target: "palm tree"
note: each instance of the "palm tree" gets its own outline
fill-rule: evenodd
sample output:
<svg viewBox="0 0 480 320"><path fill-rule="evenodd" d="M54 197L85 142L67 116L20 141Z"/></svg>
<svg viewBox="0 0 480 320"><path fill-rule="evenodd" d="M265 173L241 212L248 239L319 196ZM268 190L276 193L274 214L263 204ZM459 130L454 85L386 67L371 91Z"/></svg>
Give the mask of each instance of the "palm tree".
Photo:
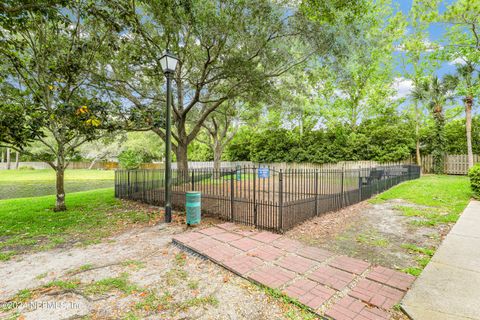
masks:
<svg viewBox="0 0 480 320"><path fill-rule="evenodd" d="M444 151L445 141L444 131L445 123L444 111L443 109L448 100L452 99L452 91L455 87L455 83L449 80L450 79L441 81L438 77L434 76L430 78L421 80L415 83L411 96L412 95L413 99L419 102L423 102L431 113L435 124L434 131L434 135L432 141L432 149L434 173L441 174L444 170L444 165L445 149Z"/></svg>
<svg viewBox="0 0 480 320"><path fill-rule="evenodd" d="M475 77L475 64L472 62L467 60L464 64L458 66L456 72L458 74L446 76L446 80L456 86L458 94L462 96L465 104L465 110L467 149L468 166L470 169L473 165L472 134L471 130L472 126L472 111L475 93L480 85L480 74Z"/></svg>

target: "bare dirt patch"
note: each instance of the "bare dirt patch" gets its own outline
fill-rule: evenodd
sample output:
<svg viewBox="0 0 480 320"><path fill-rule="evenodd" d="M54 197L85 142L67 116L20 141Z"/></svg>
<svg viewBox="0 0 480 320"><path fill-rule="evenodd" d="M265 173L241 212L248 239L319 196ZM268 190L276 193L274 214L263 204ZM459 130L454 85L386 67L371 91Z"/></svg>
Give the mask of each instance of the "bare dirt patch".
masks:
<svg viewBox="0 0 480 320"><path fill-rule="evenodd" d="M284 319L285 307L282 302L272 298L259 288L208 261L186 254L171 244L171 236L186 229L178 224L184 219L180 215L176 225L161 228L154 226L134 229L107 239L101 243L84 247L71 247L18 256L10 261L0 263L0 319L9 319L188 319ZM205 225L209 225L216 220L207 219Z"/></svg>
<svg viewBox="0 0 480 320"><path fill-rule="evenodd" d="M321 247L343 254L361 259L390 268L403 269L417 265L418 257L411 249L412 245L423 248L436 248L444 235L448 232L449 225L425 226L414 225L418 218L413 216L407 216L398 208L404 206L420 209L427 209L401 200L396 199L380 203L374 204L363 202L336 212L332 212L313 219L287 232L288 237L297 239L310 245ZM410 249L406 246L410 245Z"/></svg>

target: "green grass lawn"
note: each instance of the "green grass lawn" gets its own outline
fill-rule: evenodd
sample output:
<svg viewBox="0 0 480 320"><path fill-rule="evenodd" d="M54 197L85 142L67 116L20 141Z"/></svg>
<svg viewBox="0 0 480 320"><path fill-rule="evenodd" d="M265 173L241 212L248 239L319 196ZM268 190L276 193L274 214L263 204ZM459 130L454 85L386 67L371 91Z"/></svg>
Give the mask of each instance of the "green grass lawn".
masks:
<svg viewBox="0 0 480 320"><path fill-rule="evenodd" d="M415 204L427 206L435 207L447 213L460 214L465 208L473 194L470 189L468 177L464 176L430 175L426 175L418 179L409 181L403 183L388 190L374 198L372 202L384 201L394 199L402 199Z"/></svg>
<svg viewBox="0 0 480 320"><path fill-rule="evenodd" d="M0 200L3 199L41 196L55 194L55 172L51 169L44 169L40 170L0 170ZM86 170L80 169L78 170L66 170L65 175L65 189L67 193L111 187L113 187L114 175L114 171L100 170Z"/></svg>
<svg viewBox="0 0 480 320"><path fill-rule="evenodd" d="M66 201L68 212L53 212L52 208L55 201L55 196L47 196L27 198L0 200L0 260L6 260L16 254L32 250L47 249L75 243L90 243L95 242L120 230L131 224L138 223L147 223L159 219L159 212L145 209L146 207L132 203L126 203L114 198L114 193L112 188L67 194Z"/></svg>
<svg viewBox="0 0 480 320"><path fill-rule="evenodd" d="M25 181L55 181L55 171L52 169L41 169L39 170L0 170L0 182ZM115 173L113 170L96 170L78 169L73 170L65 170L65 181L73 180L77 181L80 180L113 180Z"/></svg>

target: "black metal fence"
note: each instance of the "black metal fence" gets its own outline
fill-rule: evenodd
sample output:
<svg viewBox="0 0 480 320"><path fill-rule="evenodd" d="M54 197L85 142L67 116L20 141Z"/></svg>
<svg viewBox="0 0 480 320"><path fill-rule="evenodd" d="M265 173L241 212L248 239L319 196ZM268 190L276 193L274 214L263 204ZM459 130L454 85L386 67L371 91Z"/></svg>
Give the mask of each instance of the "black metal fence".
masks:
<svg viewBox="0 0 480 320"><path fill-rule="evenodd" d="M271 167L242 167L218 170L210 169L195 169L184 172L176 170L172 171L172 206L178 210L185 210L185 192L190 191L200 191L202 195L202 212L230 221L251 225L263 229L283 232L306 220L326 212L333 211L359 202L402 182L420 177L420 167L416 165L391 165L354 169L335 169L323 170L311 169L277 170ZM164 206L164 170L117 170L115 174L115 196L118 198L135 200L159 206Z"/></svg>

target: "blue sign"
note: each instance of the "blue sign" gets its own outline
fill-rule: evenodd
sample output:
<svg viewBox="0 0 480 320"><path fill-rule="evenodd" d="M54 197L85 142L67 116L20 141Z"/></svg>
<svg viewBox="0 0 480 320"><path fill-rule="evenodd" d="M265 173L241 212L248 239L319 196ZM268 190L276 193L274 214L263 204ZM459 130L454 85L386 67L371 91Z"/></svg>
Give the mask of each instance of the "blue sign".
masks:
<svg viewBox="0 0 480 320"><path fill-rule="evenodd" d="M265 168L259 168L258 171L258 177L261 178L269 178L270 174L269 168L263 167Z"/></svg>

